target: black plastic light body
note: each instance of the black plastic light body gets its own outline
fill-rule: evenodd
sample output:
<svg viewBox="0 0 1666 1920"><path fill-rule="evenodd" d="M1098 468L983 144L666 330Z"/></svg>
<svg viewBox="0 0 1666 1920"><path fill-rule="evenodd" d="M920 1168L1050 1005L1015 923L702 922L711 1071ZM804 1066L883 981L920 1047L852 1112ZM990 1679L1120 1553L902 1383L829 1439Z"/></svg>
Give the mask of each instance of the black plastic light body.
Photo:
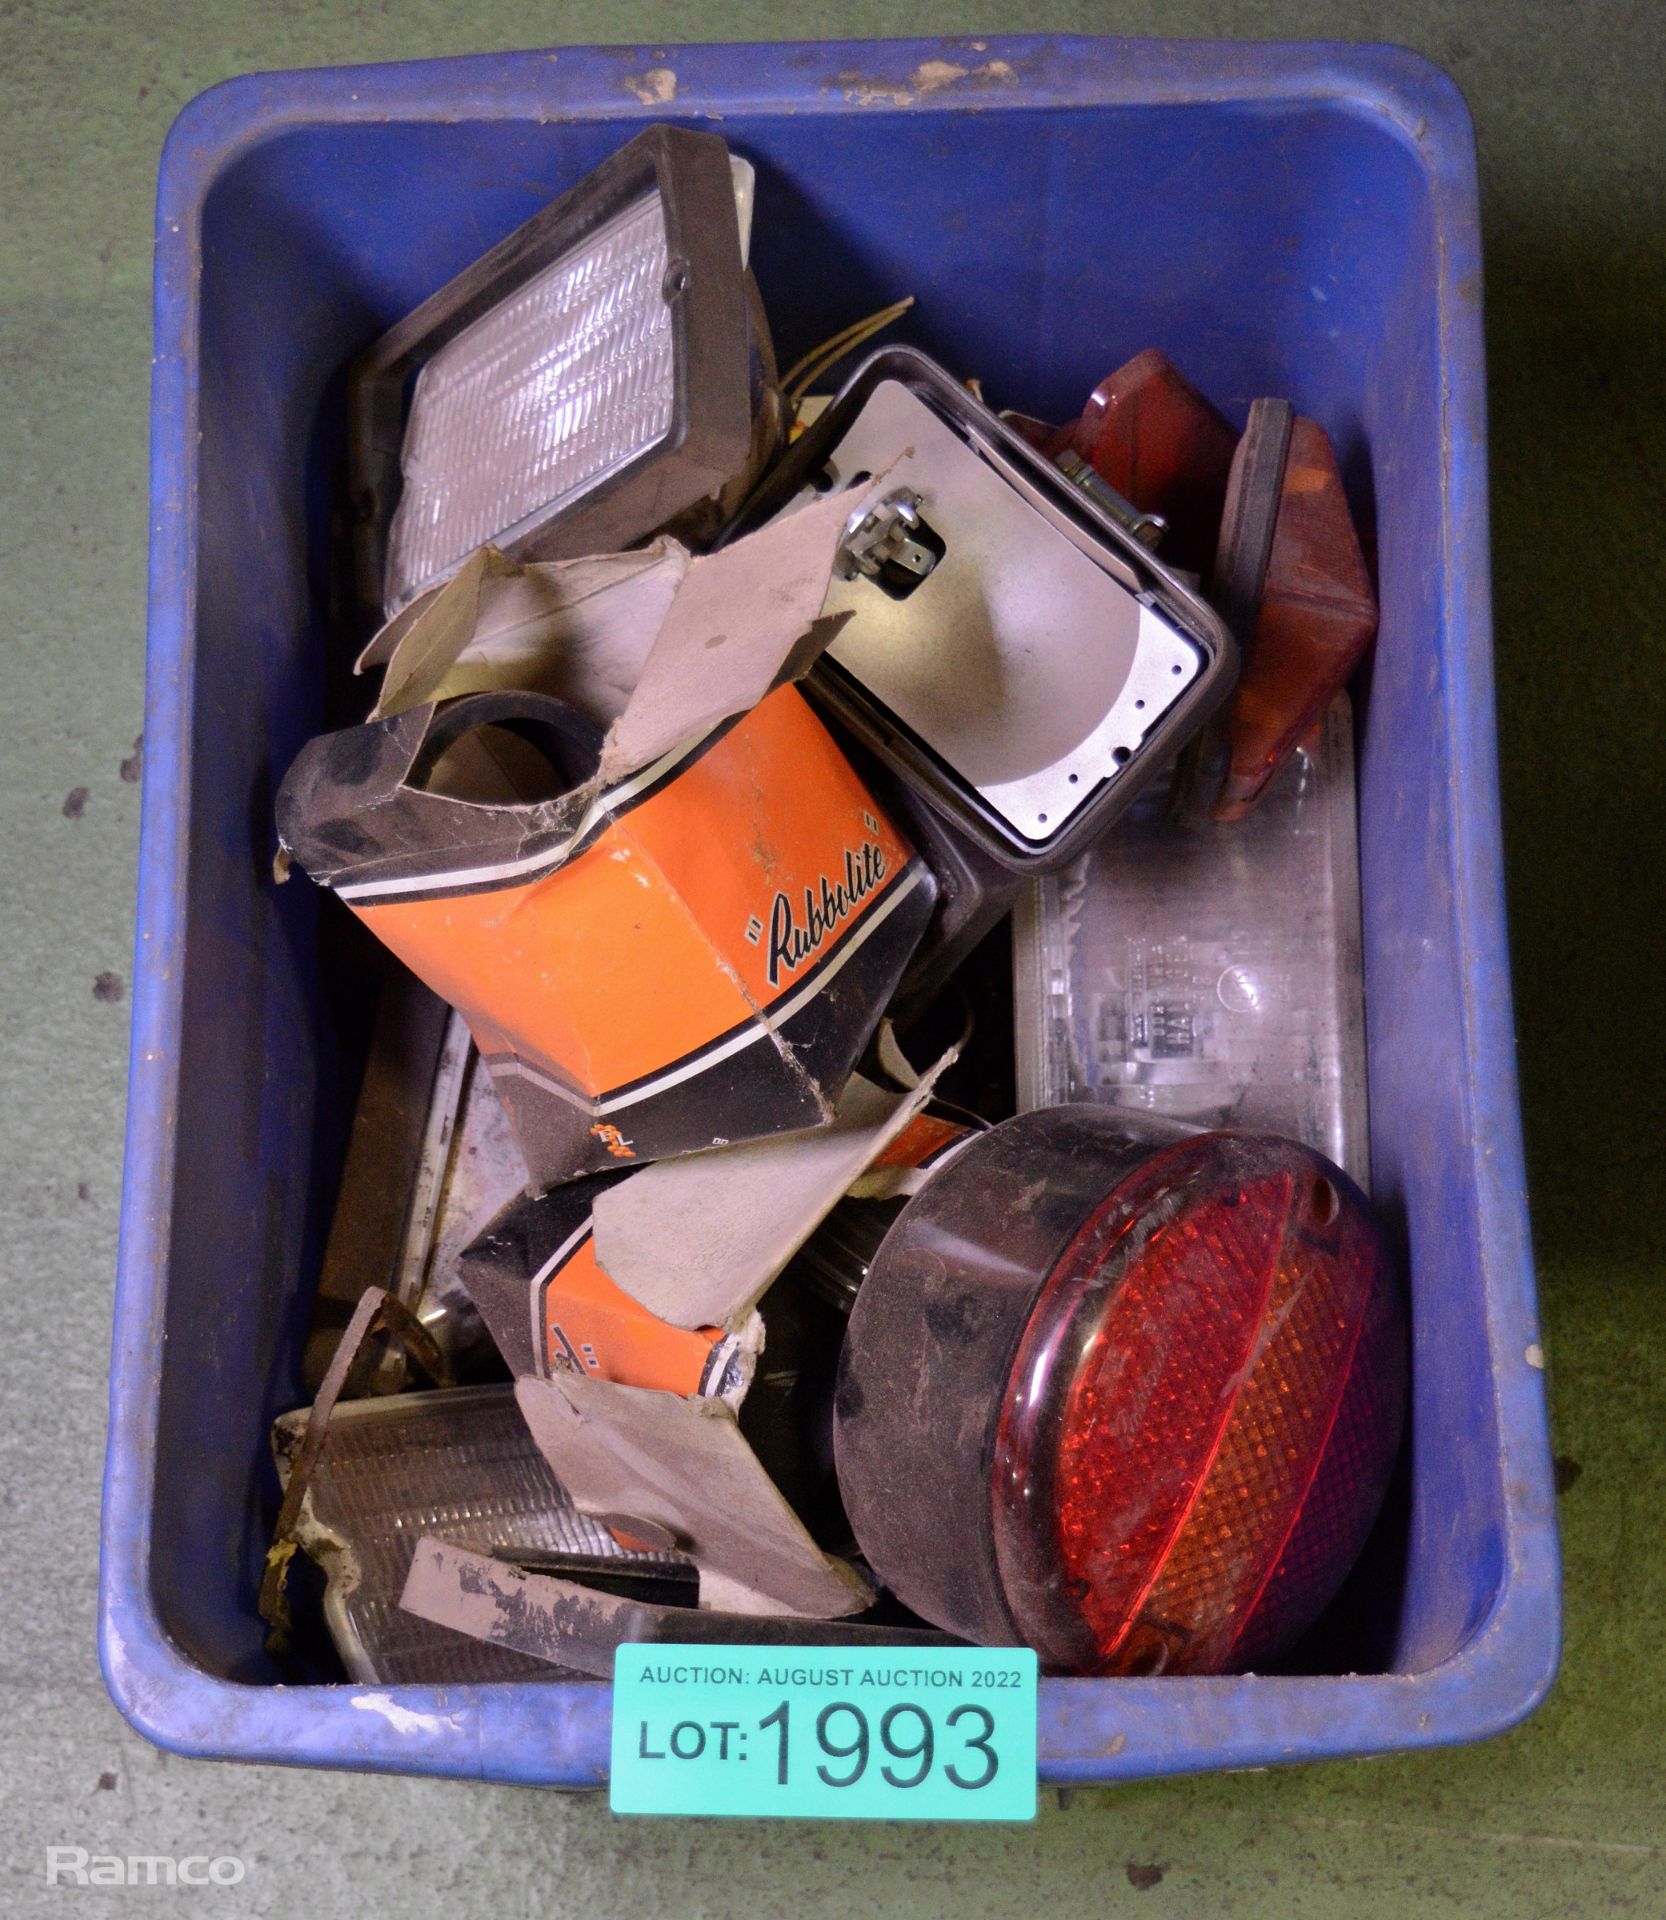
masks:
<svg viewBox="0 0 1666 1920"><path fill-rule="evenodd" d="M734 169L728 147L717 134L661 125L648 128L421 304L373 345L349 371L349 517L353 532L353 587L362 622L370 627L441 580L477 546L490 542L518 560L548 560L626 549L648 535L703 511L712 516L701 537L709 537L734 503L724 490L747 485L779 441L780 405L767 323L743 254ZM663 412L634 448L629 435L594 457L594 472L539 504L535 485L511 525L473 524L467 540L439 540L420 567L392 565L390 530L401 505L409 428L423 376L438 355L516 300L541 274L606 242L634 218L653 244L610 266L611 279L587 269L523 338L532 371L546 382L551 419L540 457L553 462L564 435L589 429L606 439L607 416L641 402L646 375L631 363L649 330L659 341ZM504 439L467 440L465 396L457 446L449 461L460 483L490 478L494 463L514 458ZM563 326L584 324L603 330L597 354L562 379ZM545 403L528 399L513 416L521 425Z"/></svg>

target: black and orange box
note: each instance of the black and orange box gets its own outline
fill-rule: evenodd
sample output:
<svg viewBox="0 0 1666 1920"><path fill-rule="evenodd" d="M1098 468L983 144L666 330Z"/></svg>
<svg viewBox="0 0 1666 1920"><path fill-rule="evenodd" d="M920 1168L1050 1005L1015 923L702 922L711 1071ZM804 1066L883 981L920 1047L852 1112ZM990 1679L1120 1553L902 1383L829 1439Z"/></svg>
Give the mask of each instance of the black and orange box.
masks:
<svg viewBox="0 0 1666 1920"><path fill-rule="evenodd" d="M751 709L605 788L594 779L552 799L481 802L424 784L425 748L443 706L421 706L311 741L286 776L279 800L280 839L303 869L336 892L412 971L462 1012L491 1071L536 1185L824 1124L928 923L937 890L931 871L890 821L800 692L786 684Z"/></svg>

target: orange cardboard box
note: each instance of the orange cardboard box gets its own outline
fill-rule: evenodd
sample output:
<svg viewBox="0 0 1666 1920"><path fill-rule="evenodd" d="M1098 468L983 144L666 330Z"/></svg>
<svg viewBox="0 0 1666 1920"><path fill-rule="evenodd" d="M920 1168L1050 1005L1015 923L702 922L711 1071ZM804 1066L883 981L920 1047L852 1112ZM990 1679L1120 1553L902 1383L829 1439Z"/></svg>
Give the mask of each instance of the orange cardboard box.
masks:
<svg viewBox="0 0 1666 1920"><path fill-rule="evenodd" d="M279 838L288 855L342 898L416 974L463 1013L491 1070L535 1184L825 1124L931 916L936 883L793 684L827 640L819 610L851 501L835 498L702 560L665 541L643 554L517 570L487 550L379 650L388 674L377 718L309 743L279 793Z"/></svg>

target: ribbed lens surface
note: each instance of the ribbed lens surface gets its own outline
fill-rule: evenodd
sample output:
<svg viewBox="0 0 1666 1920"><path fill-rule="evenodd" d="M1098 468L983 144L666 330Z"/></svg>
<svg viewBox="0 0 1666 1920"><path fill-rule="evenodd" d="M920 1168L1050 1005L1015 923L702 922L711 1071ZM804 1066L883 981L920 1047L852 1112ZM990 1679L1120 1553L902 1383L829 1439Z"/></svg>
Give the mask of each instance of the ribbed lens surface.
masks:
<svg viewBox="0 0 1666 1920"><path fill-rule="evenodd" d="M1124 1184L1084 1228L1045 1286L1019 1351L997 1453L997 1535L1007 1593L1029 1637L1061 1663L1106 1672L1225 1671L1269 1656L1313 1621L1356 1556L1380 1501L1398 1442L1406 1375L1403 1305L1366 1203L1294 1143L1215 1136L1165 1153Z"/></svg>
<svg viewBox="0 0 1666 1920"><path fill-rule="evenodd" d="M417 376L402 454L403 490L389 533L385 591L390 608L405 603L488 541L503 543L534 522L553 515L667 436L674 416L673 313L663 293L669 255L661 199L655 192L640 200L579 247L542 270L437 352Z"/></svg>

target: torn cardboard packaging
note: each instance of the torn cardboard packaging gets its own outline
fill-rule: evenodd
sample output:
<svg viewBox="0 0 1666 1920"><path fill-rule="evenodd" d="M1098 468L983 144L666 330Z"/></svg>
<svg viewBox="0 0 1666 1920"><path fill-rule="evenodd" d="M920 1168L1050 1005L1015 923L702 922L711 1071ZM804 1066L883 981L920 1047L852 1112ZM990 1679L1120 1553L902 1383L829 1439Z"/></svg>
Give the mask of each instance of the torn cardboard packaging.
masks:
<svg viewBox="0 0 1666 1920"><path fill-rule="evenodd" d="M934 1144L940 1125L918 1119L939 1070L905 1094L891 1093L857 1075L851 1078L829 1128L813 1134L768 1140L620 1174L601 1175L512 1201L460 1255L460 1276L513 1374L548 1378L570 1372L607 1382L741 1404L764 1340L756 1309L769 1288L842 1196L871 1182L874 1167L890 1167L896 1141L913 1127L925 1126Z"/></svg>
<svg viewBox="0 0 1666 1920"><path fill-rule="evenodd" d="M883 1159L927 1103L939 1068L903 1095L852 1078L830 1127L816 1134L764 1141L574 1184L514 1202L463 1255L461 1275L517 1380L517 1397L539 1448L577 1507L630 1546L674 1548L693 1557L714 1603L743 1611L835 1618L862 1610L873 1597L865 1579L812 1532L820 1490L832 1487L830 1434L817 1446L811 1383L820 1378L829 1396L843 1319L779 1278L831 1208ZM790 1363L777 1379L768 1368L777 1325ZM762 1355L761 1421L744 1418ZM779 1317L770 1307L776 1281L787 1291Z"/></svg>
<svg viewBox="0 0 1666 1920"><path fill-rule="evenodd" d="M722 1645L740 1640L752 1645L885 1647L953 1644L949 1636L926 1629L735 1614L682 1605L657 1604L529 1569L427 1536L418 1543L400 1602L403 1611L448 1634L464 1634L497 1655L546 1662L549 1669L576 1669L602 1679L612 1678L616 1649L627 1643Z"/></svg>
<svg viewBox="0 0 1666 1920"><path fill-rule="evenodd" d="M369 723L312 741L289 770L278 799L280 843L314 879L336 891L411 969L464 1014L495 1079L535 1185L768 1135L823 1127L930 917L936 883L791 682L810 667L833 628L819 617L840 540L859 496L825 500L716 554L695 558L669 541L641 553L518 569L487 549L369 651L386 668L381 702Z"/></svg>
<svg viewBox="0 0 1666 1920"><path fill-rule="evenodd" d="M875 1597L869 1582L848 1561L822 1551L772 1481L741 1433L735 1413L723 1403L619 1386L567 1373L559 1379L517 1381L515 1396L535 1442L582 1512L602 1521L622 1545L686 1552L700 1568L703 1595L734 1612L835 1618L863 1611Z"/></svg>
<svg viewBox="0 0 1666 1920"><path fill-rule="evenodd" d="M691 1397L716 1397L738 1405L763 1339L761 1324L753 1313L733 1332L713 1323L682 1327L659 1318L613 1280L597 1259L593 1210L602 1193L628 1175L603 1174L517 1199L463 1252L461 1270L465 1284L513 1374L543 1376L565 1370Z"/></svg>

